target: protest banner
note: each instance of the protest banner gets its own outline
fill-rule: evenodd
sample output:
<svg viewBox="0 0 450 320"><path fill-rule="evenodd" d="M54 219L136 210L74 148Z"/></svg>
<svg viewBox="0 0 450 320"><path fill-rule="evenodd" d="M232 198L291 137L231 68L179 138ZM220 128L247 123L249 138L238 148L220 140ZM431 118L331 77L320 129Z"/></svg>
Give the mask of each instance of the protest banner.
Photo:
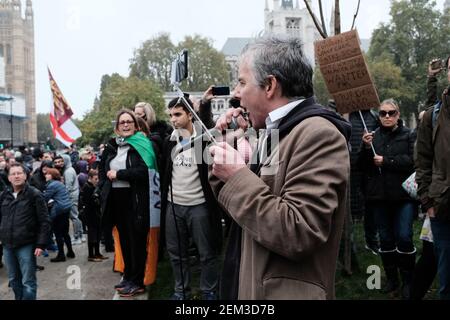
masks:
<svg viewBox="0 0 450 320"><path fill-rule="evenodd" d="M316 59L319 63L320 69L323 75L326 85L336 104L337 110L341 114L354 112L360 110L366 110L378 107L380 103L379 98L360 47L360 42L358 34L356 30L340 34L315 43L315 47Z"/></svg>

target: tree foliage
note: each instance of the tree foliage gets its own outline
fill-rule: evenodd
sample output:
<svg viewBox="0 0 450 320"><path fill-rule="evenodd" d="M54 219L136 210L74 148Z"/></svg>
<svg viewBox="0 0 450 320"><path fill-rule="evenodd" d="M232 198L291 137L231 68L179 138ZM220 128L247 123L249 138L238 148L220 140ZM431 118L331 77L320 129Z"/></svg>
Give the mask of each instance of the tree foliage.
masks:
<svg viewBox="0 0 450 320"><path fill-rule="evenodd" d="M38 141L42 143L43 142L47 141L48 138L52 139L53 138L53 134L50 123L50 117L49 113L45 113L45 114L41 113L37 114L37 129Z"/></svg>
<svg viewBox="0 0 450 320"><path fill-rule="evenodd" d="M403 114L408 115L412 113L405 107L414 103L413 96L414 98L414 92L412 87L405 78L401 75L401 69L392 62L388 57L384 59L378 59L374 61L369 60L368 63L369 70L372 76L374 83L377 88L378 94L381 101L392 98L398 102Z"/></svg>
<svg viewBox="0 0 450 320"><path fill-rule="evenodd" d="M400 68L401 73L411 90L409 91L410 97L404 100L404 106L408 112L417 112L419 106L421 106L426 98L426 81L428 62L434 58L438 57L442 59L446 56L450 47L450 30L449 17L437 10L435 1L419 0L401 0L392 2L390 13L392 19L389 23L380 25L373 33L369 56L373 62L391 60L393 64Z"/></svg>
<svg viewBox="0 0 450 320"><path fill-rule="evenodd" d="M164 106L163 93L158 86L152 80L142 80L135 77L124 78L118 74L103 75L101 82L100 98L97 99L95 108L85 115L84 119L80 121L79 126L84 136L77 141L80 145L91 144L98 145L107 141L113 134L113 122L118 111L122 108L126 108L133 109L134 105L142 101L150 102L155 110L158 119L164 119L166 116Z"/></svg>
<svg viewBox="0 0 450 320"><path fill-rule="evenodd" d="M213 84L228 84L230 81L228 66L225 60L225 56L214 48L210 39L202 37L198 35L191 36L187 36L177 45L173 44L168 33L162 33L144 42L141 47L135 50L133 58L130 61L130 76L134 76L140 79L150 79L158 83L163 90L170 91L173 89L170 83L171 63L177 53L184 49L189 50L189 78L183 82L182 89L188 91L203 91Z"/></svg>
<svg viewBox="0 0 450 320"><path fill-rule="evenodd" d="M367 59L369 71L372 77L381 101L392 98L399 102L402 112L406 115L410 114L403 106L413 103L412 97L414 96L413 88L411 86L401 74L401 69L392 62L387 56L382 59L378 59L374 61ZM327 106L328 100L332 98L328 91L323 77L318 66L315 71L314 82L315 95L320 103Z"/></svg>
<svg viewBox="0 0 450 320"><path fill-rule="evenodd" d="M130 76L134 76L140 79L151 79L158 83L164 91L169 91L172 89L170 84L171 66L172 61L177 51L176 46L171 41L168 33L162 33L144 42L141 47L135 50L133 58L130 61Z"/></svg>

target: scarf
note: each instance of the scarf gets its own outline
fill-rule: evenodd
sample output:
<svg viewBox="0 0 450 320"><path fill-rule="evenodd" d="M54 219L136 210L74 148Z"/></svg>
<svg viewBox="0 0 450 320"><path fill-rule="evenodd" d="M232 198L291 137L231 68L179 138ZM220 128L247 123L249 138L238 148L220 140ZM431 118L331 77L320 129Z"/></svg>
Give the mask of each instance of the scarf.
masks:
<svg viewBox="0 0 450 320"><path fill-rule="evenodd" d="M158 171L156 157L152 144L146 136L142 132L138 132L132 136L125 138L125 141L133 147L137 151L144 161L149 169L153 169Z"/></svg>

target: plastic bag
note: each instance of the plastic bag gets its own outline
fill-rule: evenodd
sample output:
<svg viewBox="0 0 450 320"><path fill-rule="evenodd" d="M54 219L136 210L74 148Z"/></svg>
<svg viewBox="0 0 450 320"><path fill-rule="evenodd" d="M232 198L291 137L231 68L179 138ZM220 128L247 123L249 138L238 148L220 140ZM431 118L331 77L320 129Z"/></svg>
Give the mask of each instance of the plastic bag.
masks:
<svg viewBox="0 0 450 320"><path fill-rule="evenodd" d="M417 191L418 186L415 180L416 174L415 172L409 176L402 184L402 186L404 189L412 199L418 200Z"/></svg>

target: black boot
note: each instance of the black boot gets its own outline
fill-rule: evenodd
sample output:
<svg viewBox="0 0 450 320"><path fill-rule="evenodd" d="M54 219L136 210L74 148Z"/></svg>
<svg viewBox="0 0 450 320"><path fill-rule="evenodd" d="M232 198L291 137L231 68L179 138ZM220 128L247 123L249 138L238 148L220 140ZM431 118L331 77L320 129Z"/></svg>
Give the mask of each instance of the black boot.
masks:
<svg viewBox="0 0 450 320"><path fill-rule="evenodd" d="M64 253L62 253L58 252L58 255L54 258L50 259L50 262L62 262L66 261L66 257L65 257Z"/></svg>
<svg viewBox="0 0 450 320"><path fill-rule="evenodd" d="M415 251L412 253L398 253L398 264L402 281L401 296L403 300L411 300L411 287L414 270L416 257L416 253Z"/></svg>
<svg viewBox="0 0 450 320"><path fill-rule="evenodd" d="M391 293L397 290L399 283L397 265L397 254L396 250L391 252L380 252L380 254L386 275L387 281L386 285L383 287L382 292L385 293Z"/></svg>

